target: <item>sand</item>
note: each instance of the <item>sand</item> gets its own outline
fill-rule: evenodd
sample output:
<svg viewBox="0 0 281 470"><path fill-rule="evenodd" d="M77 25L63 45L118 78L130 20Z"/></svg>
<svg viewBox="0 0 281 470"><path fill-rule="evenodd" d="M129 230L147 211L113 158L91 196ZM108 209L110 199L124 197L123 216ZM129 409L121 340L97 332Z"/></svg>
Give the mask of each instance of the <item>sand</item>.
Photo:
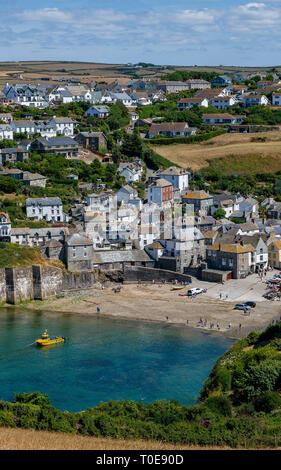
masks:
<svg viewBox="0 0 281 470"><path fill-rule="evenodd" d="M135 284L123 285L119 293L113 292L116 285L102 288L100 285L84 294L82 290L79 294L53 298L42 301L32 301L21 306L26 309L62 312L71 314L89 316L98 315L106 317L112 317L151 322L163 322L183 326L187 328L199 328L209 333L218 334L225 334L230 337L239 338L254 330L262 330L271 323L272 319L280 319L281 302L259 301L249 316L245 316L243 311L233 309L236 302L216 299L207 294L201 294L194 298L179 295L187 292L187 286L181 291L173 291L171 284L160 285L156 284L143 284L139 286ZM207 320L207 327L202 327L199 323L200 317ZM210 323L214 323L214 328L210 329ZM100 313L97 313L97 306L100 306ZM219 322L219 329L216 327ZM242 327L238 328L240 323Z"/></svg>

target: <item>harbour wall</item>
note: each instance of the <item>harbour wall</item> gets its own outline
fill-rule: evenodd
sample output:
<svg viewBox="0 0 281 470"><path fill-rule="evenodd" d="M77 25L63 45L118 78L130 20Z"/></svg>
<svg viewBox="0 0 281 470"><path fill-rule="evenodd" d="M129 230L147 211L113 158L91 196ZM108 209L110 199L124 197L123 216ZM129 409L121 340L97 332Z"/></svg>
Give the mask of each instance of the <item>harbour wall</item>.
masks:
<svg viewBox="0 0 281 470"><path fill-rule="evenodd" d="M161 269L138 266L132 266L124 268L124 282L139 282L137 281L150 282L154 281L157 282L163 282L161 281L171 282L174 280L181 282L191 282L191 276L173 271L165 270Z"/></svg>
<svg viewBox="0 0 281 470"><path fill-rule="evenodd" d="M20 268L4 268L0 269L0 303L18 304L25 301L29 301L35 299L41 300L67 292L83 290L92 288L97 281L95 274L89 272L75 273L64 273L61 269L46 265L34 265Z"/></svg>

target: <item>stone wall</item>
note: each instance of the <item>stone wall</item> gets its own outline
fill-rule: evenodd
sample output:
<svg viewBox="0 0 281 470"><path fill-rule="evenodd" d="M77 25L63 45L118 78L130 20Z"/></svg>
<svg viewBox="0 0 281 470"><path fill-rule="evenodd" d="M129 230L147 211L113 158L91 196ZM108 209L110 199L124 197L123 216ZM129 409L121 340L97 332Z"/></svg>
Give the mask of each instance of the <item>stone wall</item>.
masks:
<svg viewBox="0 0 281 470"><path fill-rule="evenodd" d="M33 279L34 299L38 299L42 300L51 296L56 295L60 293L62 289L63 279L63 275L61 270L57 268L50 266L44 265L42 266L32 266Z"/></svg>
<svg viewBox="0 0 281 470"><path fill-rule="evenodd" d="M124 282L132 282L143 281L150 282L154 280L157 282L165 280L166 282L170 282L176 279L180 282L184 281L185 282L191 282L191 277L188 275L179 273L172 271L158 269L138 266L132 266L124 269Z"/></svg>
<svg viewBox="0 0 281 470"><path fill-rule="evenodd" d="M80 289L85 289L93 287L93 285L97 282L96 275L92 272L82 272L78 274L74 273L68 273L63 276L62 285L62 289L63 291Z"/></svg>
<svg viewBox="0 0 281 470"><path fill-rule="evenodd" d="M5 302L6 302L6 280L5 269L0 269L0 303Z"/></svg>
<svg viewBox="0 0 281 470"><path fill-rule="evenodd" d="M32 266L17 268L5 268L6 286L6 299L7 303L15 304L23 301L30 300L34 298L33 282L33 277Z"/></svg>

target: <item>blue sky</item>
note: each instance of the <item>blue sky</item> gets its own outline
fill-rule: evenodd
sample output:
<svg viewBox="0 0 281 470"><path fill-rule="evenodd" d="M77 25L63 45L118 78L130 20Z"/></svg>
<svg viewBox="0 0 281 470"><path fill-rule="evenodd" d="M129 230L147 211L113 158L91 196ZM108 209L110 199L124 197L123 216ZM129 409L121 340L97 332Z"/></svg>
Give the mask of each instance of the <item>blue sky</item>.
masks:
<svg viewBox="0 0 281 470"><path fill-rule="evenodd" d="M120 63L145 61L157 64L188 65L217 65L268 66L281 64L280 46L281 32L281 0L246 1L235 0L139 0L134 2L130 0L12 0L0 0L0 60L72 60L111 63Z"/></svg>

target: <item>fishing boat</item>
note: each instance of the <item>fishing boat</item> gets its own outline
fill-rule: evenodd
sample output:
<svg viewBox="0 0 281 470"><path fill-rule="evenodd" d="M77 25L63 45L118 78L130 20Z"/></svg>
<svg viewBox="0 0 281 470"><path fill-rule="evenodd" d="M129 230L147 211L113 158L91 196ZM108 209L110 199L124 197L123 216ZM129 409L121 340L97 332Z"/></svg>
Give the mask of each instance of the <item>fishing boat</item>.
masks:
<svg viewBox="0 0 281 470"><path fill-rule="evenodd" d="M174 286L173 285L172 290L180 290L185 288L184 284L183 286Z"/></svg>
<svg viewBox="0 0 281 470"><path fill-rule="evenodd" d="M65 337L55 336L49 336L49 335L46 329L39 339L36 340L36 345L41 347L46 346L52 345L64 342L66 338Z"/></svg>

